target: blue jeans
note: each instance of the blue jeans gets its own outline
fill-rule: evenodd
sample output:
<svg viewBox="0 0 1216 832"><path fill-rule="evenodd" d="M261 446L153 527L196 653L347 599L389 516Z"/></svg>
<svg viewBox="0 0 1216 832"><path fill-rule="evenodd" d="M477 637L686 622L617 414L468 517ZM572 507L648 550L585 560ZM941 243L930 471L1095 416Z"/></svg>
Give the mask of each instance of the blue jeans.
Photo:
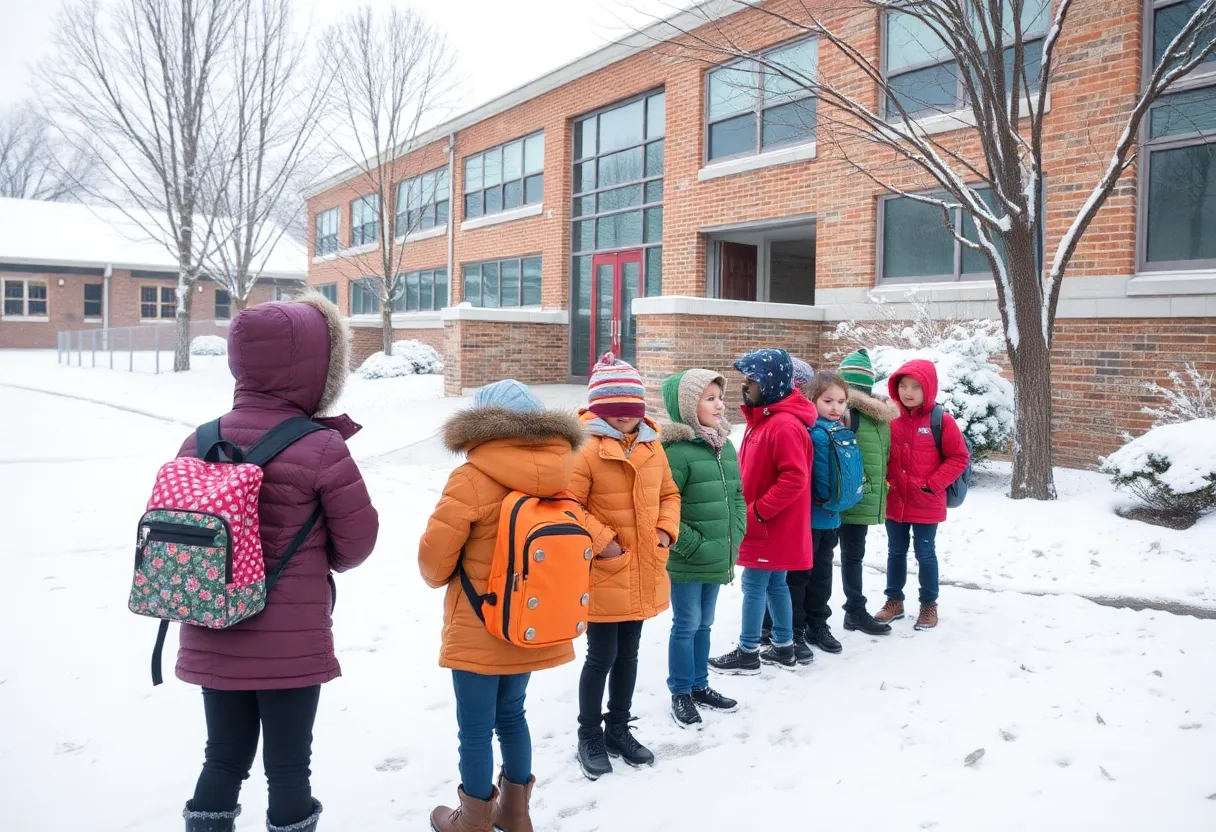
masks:
<svg viewBox="0 0 1216 832"><path fill-rule="evenodd" d="M939 572L935 546L938 524L903 523L886 520L888 543L887 587L885 593L888 598L901 601L905 600L904 589L907 578L907 557L911 541L919 567L920 603L936 603L939 592Z"/></svg>
<svg viewBox="0 0 1216 832"><path fill-rule="evenodd" d="M743 603L742 624L739 645L744 651L754 652L758 649L766 606L773 620L772 641L775 646L787 646L793 643L792 618L792 604L785 571L762 570L748 567L744 569L742 576Z"/></svg>
<svg viewBox="0 0 1216 832"><path fill-rule="evenodd" d="M457 708L461 784L466 794L477 800L489 800L493 794L494 768L492 736L497 731L502 754L504 774L507 780L517 785L526 785L532 777L532 748L524 707L526 692L530 674L502 675L485 675L454 669L453 678Z"/></svg>
<svg viewBox="0 0 1216 832"><path fill-rule="evenodd" d="M705 583L673 583L671 587L671 599L673 610L673 620L669 643L669 678L666 682L672 695L689 695L693 689L704 689L708 687L708 661L710 650L710 632L714 619L720 585Z"/></svg>

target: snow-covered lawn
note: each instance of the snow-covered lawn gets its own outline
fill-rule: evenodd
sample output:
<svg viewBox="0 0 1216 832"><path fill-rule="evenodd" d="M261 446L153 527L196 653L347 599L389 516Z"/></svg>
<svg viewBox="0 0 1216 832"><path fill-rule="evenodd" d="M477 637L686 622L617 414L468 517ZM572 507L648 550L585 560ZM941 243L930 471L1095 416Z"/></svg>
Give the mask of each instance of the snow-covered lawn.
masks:
<svg viewBox="0 0 1216 832"><path fill-rule="evenodd" d="M1095 473L1059 471L1062 500L1052 505L1012 503L1000 495L1000 469L985 475L939 536L943 579L991 587L995 592L942 587L942 627L921 635L905 620L883 640L836 630L846 648L799 673L713 681L744 704L734 716L709 716L703 733L682 733L666 714L666 615L646 625L636 706L638 734L660 757L653 771L623 771L594 784L583 780L573 760L578 664L535 675L528 698L538 780L535 812L538 828L555 832L776 829L816 826L902 830L1208 830L1216 828L1216 650L1216 621L1103 607L1071 595L1036 597L1022 591L1156 598L1216 609L1213 517L1182 533L1121 520L1110 510L1121 498ZM0 793L7 830L174 830L200 764L204 734L198 690L173 680L153 690L147 669L156 624L126 611L131 537L157 465L174 454L189 426L223 412L232 397L222 358L183 377L57 368L53 354L0 354L0 525L5 531L7 602L0 607ZM313 785L327 808L322 828L374 832L424 828L432 805L453 798L457 781L454 707L449 674L436 666L442 595L423 586L415 566L416 539L453 463L432 438L444 418L465 401L441 398L441 378L418 377L368 382L352 379L345 408L368 429L352 443L382 515L380 546L366 566L339 578L336 636L345 677L325 687L316 733ZM738 584L723 591L713 649L727 650L739 629ZM246 788L240 831L262 830L265 796L259 762ZM543 391L552 404L574 405L579 391L559 387ZM872 603L881 596L883 575L870 571L866 587ZM883 542L876 531L869 561L882 567ZM970 767L963 760L982 747L986 754Z"/></svg>

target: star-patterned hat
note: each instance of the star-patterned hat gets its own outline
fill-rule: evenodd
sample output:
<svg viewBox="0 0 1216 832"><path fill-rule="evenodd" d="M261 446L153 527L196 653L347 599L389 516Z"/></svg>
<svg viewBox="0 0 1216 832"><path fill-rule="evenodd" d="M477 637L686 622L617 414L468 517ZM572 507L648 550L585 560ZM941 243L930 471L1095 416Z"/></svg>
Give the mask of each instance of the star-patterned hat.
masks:
<svg viewBox="0 0 1216 832"><path fill-rule="evenodd" d="M758 382L761 390L761 406L770 405L787 398L794 390L792 357L783 349L767 348L752 352L736 361L734 367L745 376Z"/></svg>

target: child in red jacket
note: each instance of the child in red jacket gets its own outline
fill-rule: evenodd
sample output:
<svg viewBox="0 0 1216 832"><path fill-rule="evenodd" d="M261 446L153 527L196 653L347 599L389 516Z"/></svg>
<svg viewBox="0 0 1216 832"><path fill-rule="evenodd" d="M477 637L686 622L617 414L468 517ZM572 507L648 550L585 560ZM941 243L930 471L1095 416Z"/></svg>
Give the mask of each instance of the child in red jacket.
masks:
<svg viewBox="0 0 1216 832"><path fill-rule="evenodd" d="M967 468L969 452L958 425L948 412L943 415L940 454L933 434L931 423L938 387L937 368L928 360L911 360L892 375L888 382L890 397L899 404L901 416L891 423L891 445L887 478L889 486L886 527L888 537L887 602L874 619L884 623L904 617L904 588L907 577L907 555L911 542L919 565L920 611L914 629L925 630L936 627L939 579L935 542L938 525L947 518L946 490Z"/></svg>

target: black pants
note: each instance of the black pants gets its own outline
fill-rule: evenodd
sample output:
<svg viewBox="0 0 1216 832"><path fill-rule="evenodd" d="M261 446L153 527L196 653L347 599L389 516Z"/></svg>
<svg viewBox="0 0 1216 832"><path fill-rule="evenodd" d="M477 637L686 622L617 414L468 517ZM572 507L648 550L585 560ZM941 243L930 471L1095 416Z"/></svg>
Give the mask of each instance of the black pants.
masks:
<svg viewBox="0 0 1216 832"><path fill-rule="evenodd" d="M579 695L579 727L598 728L604 721L611 725L625 725L629 720L638 671L638 655L643 622L639 620L613 623L590 623L587 629L587 653L580 680ZM603 699L606 683L609 695L607 715L603 714Z"/></svg>
<svg viewBox="0 0 1216 832"><path fill-rule="evenodd" d="M837 529L812 529L814 560L811 570L790 570L787 574L787 582L790 592L793 611L793 627L795 631L807 628L812 628L825 624L830 617L829 603L832 592L834 551L839 538ZM766 609L763 628L766 633L772 629L771 617Z"/></svg>
<svg viewBox="0 0 1216 832"><path fill-rule="evenodd" d="M845 612L855 615L865 612L867 601L863 593L863 561L865 553L868 527L864 525L845 524L840 527L840 536L842 584L846 600L844 607Z"/></svg>
<svg viewBox="0 0 1216 832"><path fill-rule="evenodd" d="M203 693L208 736L203 769L196 786L192 806L195 811L226 812L234 810L238 802L242 782L248 777L257 749L260 731L265 730L263 761L269 787L268 821L274 826L289 826L309 818L314 811L310 781L312 733L321 687L317 685L305 688L263 691L220 691L204 688Z"/></svg>

